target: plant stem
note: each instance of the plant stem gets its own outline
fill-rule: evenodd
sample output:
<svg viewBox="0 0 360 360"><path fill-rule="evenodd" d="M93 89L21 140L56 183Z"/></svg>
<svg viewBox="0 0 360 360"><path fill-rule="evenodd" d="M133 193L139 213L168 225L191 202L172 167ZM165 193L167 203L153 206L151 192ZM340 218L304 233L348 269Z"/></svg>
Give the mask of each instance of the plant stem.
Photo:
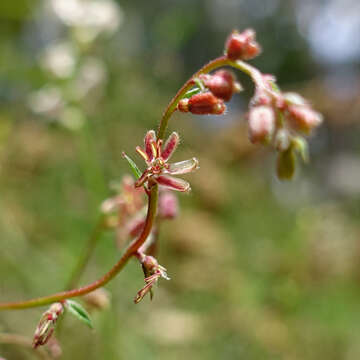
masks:
<svg viewBox="0 0 360 360"><path fill-rule="evenodd" d="M86 248L82 252L78 261L74 269L73 270L71 275L66 286L65 285L65 290L68 290L74 287L79 282L80 278L86 267L88 263L100 237L104 229L104 217L105 216L101 215L86 244Z"/></svg>
<svg viewBox="0 0 360 360"><path fill-rule="evenodd" d="M75 289L61 292L47 296L24 301L16 302L0 303L0 310L11 309L22 309L40 306L87 294L98 288L103 286L113 279L123 268L131 257L136 254L141 245L145 242L151 231L154 221L156 215L158 199L158 185L154 184L149 194L147 215L145 225L139 237L130 244L119 260L103 277L88 285ZM230 60L225 55L211 61L200 69L183 85L169 103L161 118L157 134L157 139L163 139L165 134L169 119L176 110L178 103L186 93L194 84L194 79L201 74L204 74L223 66L227 65L235 68L243 72L251 77L257 87L260 87L271 93L272 91L268 89L260 71L248 64L239 60L234 62ZM74 284L80 276L95 246L103 226L98 224L90 240L88 248L84 256L80 261L69 284Z"/></svg>
<svg viewBox="0 0 360 360"><path fill-rule="evenodd" d="M23 346L27 348L37 355L39 359L46 360L50 359L50 357L45 350L46 349L39 348L35 350L32 347L32 341L31 339L24 336L18 334L4 333L0 333L0 343L3 344L7 344L18 345Z"/></svg>
<svg viewBox="0 0 360 360"><path fill-rule="evenodd" d="M0 310L24 309L34 307L41 306L64 300L68 298L81 296L91 292L103 286L113 279L123 268L131 257L136 253L139 247L143 244L150 233L156 215L158 195L158 186L154 185L151 190L148 200L148 210L145 225L139 237L131 243L119 260L103 277L88 285L75 289L61 292L51 295L28 300L27 301L0 303Z"/></svg>
<svg viewBox="0 0 360 360"><path fill-rule="evenodd" d="M180 89L170 102L164 112L161 119L157 135L157 139L163 139L164 137L168 122L171 116L176 110L177 105L179 101L185 94L194 84L193 79L202 74L207 73L219 67L226 65L229 61L226 56L222 56L211 61L205 65L192 76Z"/></svg>
<svg viewBox="0 0 360 360"><path fill-rule="evenodd" d="M229 60L225 55L215 59L211 61L205 65L199 70L183 85L177 93L172 99L169 103L162 116L159 127L157 135L157 139L163 139L165 135L166 127L167 129L168 122L171 116L176 110L178 103L192 86L194 86L194 79L198 77L201 74L205 74L210 72L220 67L228 65L241 71L251 77L254 82L256 86L264 88L266 91L270 91L266 87L261 72L252 66L240 60L235 61Z"/></svg>

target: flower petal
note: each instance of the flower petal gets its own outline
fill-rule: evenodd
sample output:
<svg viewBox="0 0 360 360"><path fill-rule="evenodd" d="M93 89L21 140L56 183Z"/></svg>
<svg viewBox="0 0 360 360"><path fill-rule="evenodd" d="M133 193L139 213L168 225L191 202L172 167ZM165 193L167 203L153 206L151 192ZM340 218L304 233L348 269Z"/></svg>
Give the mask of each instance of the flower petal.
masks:
<svg viewBox="0 0 360 360"><path fill-rule="evenodd" d="M179 135L175 132L173 132L169 137L166 143L162 152L162 157L164 161L167 161L172 155L176 149L177 146L179 142Z"/></svg>
<svg viewBox="0 0 360 360"><path fill-rule="evenodd" d="M144 141L145 147L145 151L150 161L153 160L154 156L153 151L154 144L156 143L156 135L154 130L149 130L145 136Z"/></svg>
<svg viewBox="0 0 360 360"><path fill-rule="evenodd" d="M148 164L149 162L149 157L147 153L139 146L136 147L136 151Z"/></svg>
<svg viewBox="0 0 360 360"><path fill-rule="evenodd" d="M169 189L170 189L182 192L186 192L191 190L190 185L187 181L183 180L184 179L175 178L171 176L163 175L161 175L153 179L159 184Z"/></svg>
<svg viewBox="0 0 360 360"><path fill-rule="evenodd" d="M175 163L169 164L168 172L172 175L186 174L195 170L198 169L199 162L195 157L191 159Z"/></svg>

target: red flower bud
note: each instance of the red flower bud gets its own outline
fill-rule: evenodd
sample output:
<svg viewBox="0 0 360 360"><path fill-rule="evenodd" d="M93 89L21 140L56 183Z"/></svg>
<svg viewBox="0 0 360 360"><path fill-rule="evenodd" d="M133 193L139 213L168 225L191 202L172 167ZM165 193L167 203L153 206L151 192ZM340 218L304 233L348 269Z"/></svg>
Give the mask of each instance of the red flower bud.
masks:
<svg viewBox="0 0 360 360"><path fill-rule="evenodd" d="M225 48L225 52L228 58L232 60L248 60L253 58L257 56L261 51L260 45L256 42L255 37L255 31L251 29L247 29L241 33L237 31L233 31L228 38L226 42Z"/></svg>
<svg viewBox="0 0 360 360"><path fill-rule="evenodd" d="M272 108L268 106L259 106L251 109L248 115L249 129L249 138L252 143L262 143L266 142L270 140L274 132L275 128L275 117L274 112Z"/></svg>
<svg viewBox="0 0 360 360"><path fill-rule="evenodd" d="M218 70L212 75L206 74L200 75L200 78L203 82L206 87L217 97L222 99L225 101L229 101L234 93L241 91L241 86L236 80L235 75L231 71L225 70Z"/></svg>
<svg viewBox="0 0 360 360"><path fill-rule="evenodd" d="M225 112L226 107L222 99L220 99L210 92L206 92L204 93L200 93L193 96L188 100L188 109L191 113L196 114L210 114L219 115Z"/></svg>
<svg viewBox="0 0 360 360"><path fill-rule="evenodd" d="M288 107L288 111L290 115L290 119L292 120L292 123L296 129L305 133L309 133L312 129L318 126L322 123L322 118L321 114L313 110L311 107L307 106L296 105L292 105Z"/></svg>

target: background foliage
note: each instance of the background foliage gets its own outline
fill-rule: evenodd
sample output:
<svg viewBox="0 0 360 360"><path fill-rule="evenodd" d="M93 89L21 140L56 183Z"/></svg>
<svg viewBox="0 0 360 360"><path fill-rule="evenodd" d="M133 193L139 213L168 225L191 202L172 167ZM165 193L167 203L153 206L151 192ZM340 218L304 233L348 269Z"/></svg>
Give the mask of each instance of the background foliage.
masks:
<svg viewBox="0 0 360 360"><path fill-rule="evenodd" d="M279 183L274 176L274 155L249 143L243 115L253 86L241 77L247 90L232 101L227 116L201 118L177 113L169 128L179 131L183 139L176 160L197 154L202 169L190 178L193 190L192 195L180 197L181 213L178 219L162 227L159 261L168 268L172 281L160 283L153 302L146 301L136 306L131 301L144 281L138 263L132 262L108 287L112 295L112 307L108 310L93 314L95 331L91 331L67 316L59 336L66 359L178 359L186 357L193 359L358 359L360 355L359 222L360 206L359 108L359 63L360 45L355 35L360 28L359 6L356 0L306 1L257 0L231 1L119 1L119 27L108 36L100 36L89 49L82 49L77 62L88 56L100 60L105 75L99 87L79 100L71 95L76 86L69 80L55 78L41 66L42 55L48 46L59 39L73 39L70 30L46 15L45 4L40 1L21 0L15 2L1 1L0 9L0 300L22 299L54 292L63 287L95 223L101 201L112 194L109 184L120 179L129 170L121 157L122 149L131 154L147 129L155 126L164 107L183 82L204 63L222 53L225 36L234 28L254 27L265 52L253 63L265 72L274 73L283 89L294 89L309 99L325 116L325 124L311 141L311 164L300 171L292 183ZM92 280L105 272L119 256L112 232L103 236L81 283ZM57 85L68 100L66 115L35 113L31 95L43 87ZM15 332L31 336L43 309L0 313L0 332ZM22 348L0 344L0 354L7 359L33 358L33 354Z"/></svg>

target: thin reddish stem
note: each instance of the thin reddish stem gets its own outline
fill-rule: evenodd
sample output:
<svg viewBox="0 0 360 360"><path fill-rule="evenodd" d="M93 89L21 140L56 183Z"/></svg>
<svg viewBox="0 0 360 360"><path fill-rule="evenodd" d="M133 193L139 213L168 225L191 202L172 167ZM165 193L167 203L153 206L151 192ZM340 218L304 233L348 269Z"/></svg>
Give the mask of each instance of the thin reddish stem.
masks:
<svg viewBox="0 0 360 360"><path fill-rule="evenodd" d="M157 185L154 185L150 193L148 203L148 211L145 225L142 232L136 240L131 243L119 260L103 277L90 284L73 290L56 293L52 295L37 298L24 301L14 302L0 303L0 310L11 309L22 309L40 306L67 299L68 298L77 297L91 292L105 285L119 273L131 257L136 253L138 249L145 241L149 235L153 225L157 209L158 191Z"/></svg>

